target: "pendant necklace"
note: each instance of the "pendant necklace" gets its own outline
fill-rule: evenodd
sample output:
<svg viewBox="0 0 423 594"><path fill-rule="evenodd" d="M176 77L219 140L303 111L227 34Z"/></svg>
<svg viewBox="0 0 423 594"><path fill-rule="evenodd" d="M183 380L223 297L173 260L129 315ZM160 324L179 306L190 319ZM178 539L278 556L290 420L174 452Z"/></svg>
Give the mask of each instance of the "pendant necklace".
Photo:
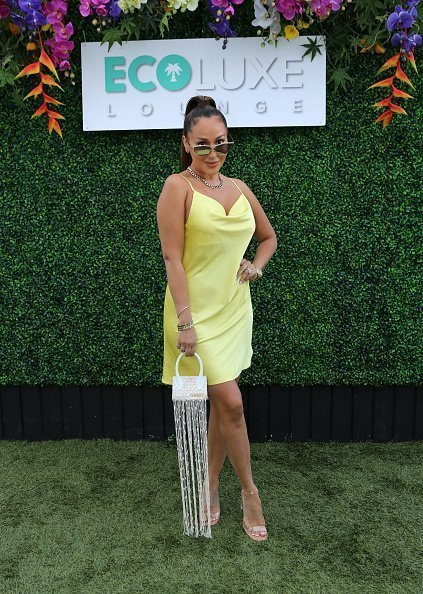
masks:
<svg viewBox="0 0 423 594"><path fill-rule="evenodd" d="M188 166L187 169L192 176L197 178L203 182L204 184L213 189L221 188L223 185L223 179L220 174L219 172L218 175L220 181L219 184L215 185L210 184L209 182L200 176L196 173Z"/></svg>

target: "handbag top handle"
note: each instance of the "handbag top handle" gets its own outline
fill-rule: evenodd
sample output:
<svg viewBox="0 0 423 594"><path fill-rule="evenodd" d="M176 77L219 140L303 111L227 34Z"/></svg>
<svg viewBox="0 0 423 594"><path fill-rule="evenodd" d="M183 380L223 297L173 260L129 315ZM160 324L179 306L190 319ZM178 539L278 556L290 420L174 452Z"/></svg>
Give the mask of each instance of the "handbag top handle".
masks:
<svg viewBox="0 0 423 594"><path fill-rule="evenodd" d="M203 389L206 378L203 374L203 363L201 357L195 352L194 354L198 360L200 365L200 372L197 378L196 383L196 387L199 389ZM186 354L183 352L181 352L176 361L175 367L176 375L176 385L177 389L182 387L182 381L181 377L179 373L179 360Z"/></svg>

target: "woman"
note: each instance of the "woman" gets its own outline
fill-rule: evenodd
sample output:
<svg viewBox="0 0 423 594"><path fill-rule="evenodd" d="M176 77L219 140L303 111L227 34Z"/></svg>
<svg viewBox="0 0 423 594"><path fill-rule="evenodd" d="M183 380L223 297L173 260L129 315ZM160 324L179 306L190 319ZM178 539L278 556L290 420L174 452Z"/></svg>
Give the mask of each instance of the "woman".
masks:
<svg viewBox="0 0 423 594"><path fill-rule="evenodd" d="M216 524L220 516L218 489L219 475L227 454L242 484L243 529L254 540L266 540L267 536L260 498L252 477L250 459L250 447L243 410L242 396L238 384L241 371L251 365L252 349L251 345L253 317L249 283L261 277L263 269L277 248L276 234L256 197L244 182L220 175L220 170L233 143L229 139L226 119L211 97L195 96L187 102L181 146L181 173L170 175L165 182L157 204L157 218L162 251L168 280L164 306L164 350L162 383L172 384L179 349L185 353L179 364L180 375L199 375L198 359L192 355L197 352L203 361L210 403L208 438L211 524ZM242 257L254 234L259 243L255 258L252 263Z"/></svg>

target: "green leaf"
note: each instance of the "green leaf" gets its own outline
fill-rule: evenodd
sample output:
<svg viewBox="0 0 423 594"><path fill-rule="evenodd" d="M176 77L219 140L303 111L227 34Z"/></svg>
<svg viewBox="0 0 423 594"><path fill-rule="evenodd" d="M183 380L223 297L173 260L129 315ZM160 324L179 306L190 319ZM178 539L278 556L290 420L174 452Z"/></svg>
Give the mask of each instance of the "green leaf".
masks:
<svg viewBox="0 0 423 594"><path fill-rule="evenodd" d="M164 37L164 31L165 27L169 32L169 19L173 17L171 13L164 13L159 23L159 28L161 36Z"/></svg>
<svg viewBox="0 0 423 594"><path fill-rule="evenodd" d="M118 29L110 29L104 33L103 38L100 44L101 45L102 45L107 42L109 43L108 50L109 51L115 42L122 46L122 38L121 31Z"/></svg>
<svg viewBox="0 0 423 594"><path fill-rule="evenodd" d="M308 48L306 52L303 54L302 58L303 58L310 53L311 53L312 56L311 59L312 62L317 52L321 55L321 53L320 48L324 46L322 45L318 45L318 41L317 38L314 40L308 37L307 38L310 43L308 44L299 44L303 47L304 47Z"/></svg>
<svg viewBox="0 0 423 594"><path fill-rule="evenodd" d="M343 89L346 90L346 80L350 81L354 80L349 75L347 72L347 69L342 67L338 67L332 74L328 81L329 83L333 82L335 86L335 93L340 85Z"/></svg>

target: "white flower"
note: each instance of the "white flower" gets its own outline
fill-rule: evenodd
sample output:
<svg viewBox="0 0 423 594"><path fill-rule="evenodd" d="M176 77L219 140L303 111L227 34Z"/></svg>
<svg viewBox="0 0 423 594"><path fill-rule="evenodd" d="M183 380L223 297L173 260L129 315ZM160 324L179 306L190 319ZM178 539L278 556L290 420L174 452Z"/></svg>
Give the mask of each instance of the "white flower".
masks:
<svg viewBox="0 0 423 594"><path fill-rule="evenodd" d="M190 0L187 2L187 6L188 10L192 11L196 10L198 6L199 0Z"/></svg>
<svg viewBox="0 0 423 594"><path fill-rule="evenodd" d="M185 12L187 9L191 11L192 11L196 10L198 6L199 0L168 0L168 5L171 7L176 10L180 9L181 12Z"/></svg>
<svg viewBox="0 0 423 594"><path fill-rule="evenodd" d="M275 6L268 6L267 4L263 4L261 0L254 0L254 4L255 18L252 22L253 26L258 26L264 28L270 27L270 32L277 35L281 30L280 17L280 13L277 11Z"/></svg>
<svg viewBox="0 0 423 594"><path fill-rule="evenodd" d="M129 13L127 12L133 13L135 8L136 9L140 9L141 3L144 4L148 1L146 0L118 0L117 4L121 9L124 13Z"/></svg>

